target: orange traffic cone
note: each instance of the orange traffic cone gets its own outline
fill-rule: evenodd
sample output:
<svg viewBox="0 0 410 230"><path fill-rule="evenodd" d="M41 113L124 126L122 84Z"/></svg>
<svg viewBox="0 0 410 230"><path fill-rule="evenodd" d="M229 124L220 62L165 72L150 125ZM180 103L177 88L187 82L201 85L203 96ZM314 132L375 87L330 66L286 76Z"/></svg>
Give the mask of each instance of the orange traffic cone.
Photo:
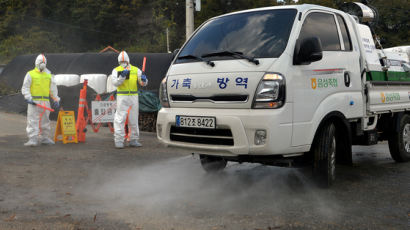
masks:
<svg viewBox="0 0 410 230"><path fill-rule="evenodd" d="M76 126L78 141L81 142L85 142L86 132L87 131L86 126L86 120L84 117L84 112L85 108L87 105L86 97L87 93L87 88L88 80L84 79L83 89L80 90L80 94L78 112Z"/></svg>

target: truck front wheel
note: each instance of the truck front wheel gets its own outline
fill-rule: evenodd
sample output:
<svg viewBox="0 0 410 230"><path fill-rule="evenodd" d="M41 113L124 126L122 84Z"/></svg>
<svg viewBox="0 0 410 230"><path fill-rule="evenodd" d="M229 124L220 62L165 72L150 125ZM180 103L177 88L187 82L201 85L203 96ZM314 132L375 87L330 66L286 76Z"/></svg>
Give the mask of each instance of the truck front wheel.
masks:
<svg viewBox="0 0 410 230"><path fill-rule="evenodd" d="M406 162L410 160L410 117L408 114L404 114L401 118L399 122L399 131L395 130L389 135L388 142L390 153L393 159L397 162Z"/></svg>
<svg viewBox="0 0 410 230"><path fill-rule="evenodd" d="M214 172L223 170L226 166L227 165L227 161L221 157L204 155L200 155L200 161L203 168L206 172Z"/></svg>
<svg viewBox="0 0 410 230"><path fill-rule="evenodd" d="M316 139L312 148L313 152L314 161L313 162L313 171L315 179L322 185L326 187L330 187L333 183L335 179L336 150L336 144L335 125L329 122L320 129Z"/></svg>

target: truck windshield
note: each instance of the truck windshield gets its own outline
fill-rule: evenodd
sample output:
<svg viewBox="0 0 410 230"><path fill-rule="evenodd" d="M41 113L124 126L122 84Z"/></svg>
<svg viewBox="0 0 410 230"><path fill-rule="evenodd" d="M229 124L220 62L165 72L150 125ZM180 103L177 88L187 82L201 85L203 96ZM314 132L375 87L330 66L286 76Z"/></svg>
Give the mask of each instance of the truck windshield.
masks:
<svg viewBox="0 0 410 230"><path fill-rule="evenodd" d="M275 58L280 56L286 47L288 40L297 11L294 9L281 9L279 10L267 10L243 13L225 16L213 19L204 24L200 29L183 48L178 57L175 63L198 62L200 58L181 58L179 57L193 56L203 58L207 60L221 60L241 58ZM242 55L232 55L233 52Z"/></svg>

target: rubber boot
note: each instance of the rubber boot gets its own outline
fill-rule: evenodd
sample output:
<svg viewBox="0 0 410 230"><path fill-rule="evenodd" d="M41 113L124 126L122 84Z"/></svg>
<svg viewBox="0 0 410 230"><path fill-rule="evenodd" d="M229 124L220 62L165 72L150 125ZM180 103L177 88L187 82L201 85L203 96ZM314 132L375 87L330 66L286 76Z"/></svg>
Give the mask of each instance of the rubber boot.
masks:
<svg viewBox="0 0 410 230"><path fill-rule="evenodd" d="M121 149L124 148L124 143L122 142L115 142L115 146L117 149Z"/></svg>
<svg viewBox="0 0 410 230"><path fill-rule="evenodd" d="M137 141L139 140L131 140L129 144L130 147L140 147L143 145L139 142Z"/></svg>
<svg viewBox="0 0 410 230"><path fill-rule="evenodd" d="M53 145L56 143L54 141L47 137L47 138L42 139L41 144L48 145Z"/></svg>
<svg viewBox="0 0 410 230"><path fill-rule="evenodd" d="M24 143L24 146L35 147L33 146L38 146L38 140L35 138L30 138L28 142Z"/></svg>

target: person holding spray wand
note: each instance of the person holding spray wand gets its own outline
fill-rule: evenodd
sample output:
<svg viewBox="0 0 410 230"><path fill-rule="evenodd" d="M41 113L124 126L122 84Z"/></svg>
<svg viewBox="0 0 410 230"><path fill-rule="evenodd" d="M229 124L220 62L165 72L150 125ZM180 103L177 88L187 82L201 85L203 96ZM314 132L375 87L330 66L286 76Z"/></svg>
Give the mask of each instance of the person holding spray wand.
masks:
<svg viewBox="0 0 410 230"><path fill-rule="evenodd" d="M39 143L49 145L54 144L54 141L49 138L50 128L50 122L49 117L50 111L55 111L50 108L50 97L53 101L53 108L58 109L60 105L59 103L60 99L58 96L58 90L53 77L48 69L46 69L46 65L47 61L43 53L37 56L35 63L35 68L27 73L24 79L21 91L28 105L27 112L27 125L26 130L29 140L23 145L28 146L37 146Z"/></svg>
<svg viewBox="0 0 410 230"><path fill-rule="evenodd" d="M113 69L112 74L112 84L117 87L117 108L114 117L114 143L116 148L124 148L125 134L124 126L128 115L128 126L130 131L129 138L130 141L129 146L134 147L138 147L142 146L139 141L139 134L138 119L139 113L138 88L138 84L141 86L145 86L148 84L148 80L144 73L138 68L130 64L130 60L128 55L125 51L121 51L118 57L119 66ZM142 68L145 70L145 60Z"/></svg>

